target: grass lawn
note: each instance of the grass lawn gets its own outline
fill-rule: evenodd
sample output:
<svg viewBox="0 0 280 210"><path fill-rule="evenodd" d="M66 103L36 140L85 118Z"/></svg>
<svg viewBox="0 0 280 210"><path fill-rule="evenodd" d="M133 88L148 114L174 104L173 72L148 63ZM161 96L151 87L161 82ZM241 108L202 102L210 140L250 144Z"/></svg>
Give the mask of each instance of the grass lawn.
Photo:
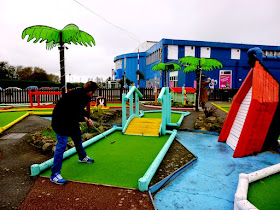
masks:
<svg viewBox="0 0 280 210"><path fill-rule="evenodd" d="M255 182L251 183L248 190L248 201L250 202L259 209L271 210L274 209L279 209L280 205L279 193L280 191L280 173L271 176Z"/></svg>
<svg viewBox="0 0 280 210"><path fill-rule="evenodd" d="M162 113L160 112L150 112L152 113L147 112L149 113L144 113L143 119L144 118L161 118ZM181 116L181 114L177 113L171 113L171 123L177 123L179 120Z"/></svg>
<svg viewBox="0 0 280 210"><path fill-rule="evenodd" d="M23 112L1 112L0 115L0 127L4 127L5 126L22 116L28 112L24 111L21 111Z"/></svg>
<svg viewBox="0 0 280 210"><path fill-rule="evenodd" d="M76 154L64 160L61 172L62 176L66 179L84 182L95 183L107 185L111 185L132 188L138 188L138 179L142 177L145 173L168 139L169 135L158 137L141 136L123 135L121 131L116 131L108 136L109 140L116 141L113 145L106 139L104 138L86 148L87 155L94 159L95 163L92 164L78 163L78 155ZM51 176L51 171L49 170L41 174L43 176Z"/></svg>

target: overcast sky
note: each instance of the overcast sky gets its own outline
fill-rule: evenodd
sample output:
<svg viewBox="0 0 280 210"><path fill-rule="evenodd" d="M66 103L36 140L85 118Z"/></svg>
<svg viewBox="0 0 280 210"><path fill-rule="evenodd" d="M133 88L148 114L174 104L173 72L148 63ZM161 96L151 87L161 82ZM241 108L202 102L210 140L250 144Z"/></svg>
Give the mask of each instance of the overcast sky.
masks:
<svg viewBox="0 0 280 210"><path fill-rule="evenodd" d="M105 79L111 75L111 71L114 67L114 56L132 52L141 43L147 40L152 41L158 41L164 38L190 40L226 42L235 43L272 45L280 46L280 0L274 0L157 0L57 0L0 0L0 61L5 61L14 66L21 65L25 67L29 66L33 67L37 66L53 74L60 75L59 66L59 52L57 48L47 51L44 43L27 42L27 36L23 41L21 37L22 31L28 27L36 25L44 25L53 27L60 30L70 23L76 24L82 30L92 35L96 43L95 47L86 47L72 44L66 46L70 49L65 52L66 77L67 81L76 82L85 82L90 78L102 77ZM84 5L87 9L80 5Z"/></svg>

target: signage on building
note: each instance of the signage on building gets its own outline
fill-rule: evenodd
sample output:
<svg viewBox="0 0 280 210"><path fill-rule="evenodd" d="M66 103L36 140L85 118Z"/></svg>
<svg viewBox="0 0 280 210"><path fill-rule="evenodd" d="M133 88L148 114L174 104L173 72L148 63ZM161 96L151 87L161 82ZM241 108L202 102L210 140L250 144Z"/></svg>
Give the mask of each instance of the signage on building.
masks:
<svg viewBox="0 0 280 210"><path fill-rule="evenodd" d="M230 70L220 70L219 81L219 88L222 89L231 89L232 87L232 71Z"/></svg>

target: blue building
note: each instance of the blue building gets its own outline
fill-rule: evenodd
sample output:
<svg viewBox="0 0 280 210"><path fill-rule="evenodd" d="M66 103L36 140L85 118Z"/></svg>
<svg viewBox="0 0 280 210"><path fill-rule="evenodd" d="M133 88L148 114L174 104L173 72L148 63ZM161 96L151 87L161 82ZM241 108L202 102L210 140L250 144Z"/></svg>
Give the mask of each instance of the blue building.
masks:
<svg viewBox="0 0 280 210"><path fill-rule="evenodd" d="M215 42L163 39L158 42L145 42L138 47L134 52L126 54L119 55L114 58L115 68L115 79L121 79L125 73L126 78L130 79L133 83L137 85L137 69L146 77L140 80L139 87L152 87L156 86L161 87L164 85L164 73L157 71L153 71L152 68L155 64L162 62L166 63L171 62L177 63L180 58L187 56L210 58L219 60L223 65L223 69L214 69L213 71L201 72L215 81L214 88L239 88L244 80L250 69L248 62L247 52L250 48L259 47L263 53L263 64L276 79L280 82L280 46L255 45ZM168 73L168 82L169 86L180 87L184 85L188 87L195 87L195 72L187 73L183 73L183 66L180 71L172 72ZM139 65L138 62L138 56L139 58Z"/></svg>

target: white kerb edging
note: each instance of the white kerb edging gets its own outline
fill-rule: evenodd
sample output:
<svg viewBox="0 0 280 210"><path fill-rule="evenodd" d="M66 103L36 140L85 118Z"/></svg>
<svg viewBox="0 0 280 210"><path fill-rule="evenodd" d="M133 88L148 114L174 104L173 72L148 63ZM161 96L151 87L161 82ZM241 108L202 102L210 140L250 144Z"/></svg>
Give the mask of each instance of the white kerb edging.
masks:
<svg viewBox="0 0 280 210"><path fill-rule="evenodd" d="M272 175L280 172L280 162L279 164L273 165L263 169L247 174L243 173L239 174L239 181L237 189L235 194L234 205L234 210L246 210L257 209L256 207L247 200L247 196L248 192L249 184L256 181Z"/></svg>

